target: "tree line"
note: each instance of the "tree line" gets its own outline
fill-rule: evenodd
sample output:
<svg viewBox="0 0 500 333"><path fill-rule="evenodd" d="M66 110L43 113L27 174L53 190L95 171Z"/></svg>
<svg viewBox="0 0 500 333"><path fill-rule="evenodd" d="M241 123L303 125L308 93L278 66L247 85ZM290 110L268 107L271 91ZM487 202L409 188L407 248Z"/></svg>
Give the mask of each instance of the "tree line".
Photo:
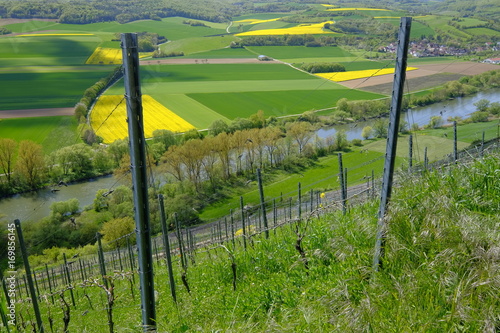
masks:
<svg viewBox="0 0 500 333"><path fill-rule="evenodd" d="M188 2L180 0L159 1L147 0L138 2L125 0L97 1L25 1L21 2L4 0L0 2L0 16L14 18L43 18L58 19L60 23L77 24L116 21L124 23L142 19L159 19L167 17L179 16L215 22L224 22L228 20L239 12L238 7L231 4L205 0L193 0Z"/></svg>

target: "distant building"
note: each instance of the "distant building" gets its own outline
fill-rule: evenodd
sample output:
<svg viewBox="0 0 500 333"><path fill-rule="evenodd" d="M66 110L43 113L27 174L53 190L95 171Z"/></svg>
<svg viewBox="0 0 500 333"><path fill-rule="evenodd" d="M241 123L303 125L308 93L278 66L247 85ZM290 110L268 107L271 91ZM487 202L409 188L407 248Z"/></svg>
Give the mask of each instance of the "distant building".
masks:
<svg viewBox="0 0 500 333"><path fill-rule="evenodd" d="M496 64L500 64L500 58L488 58L490 59L486 59L482 62L485 63Z"/></svg>
<svg viewBox="0 0 500 333"><path fill-rule="evenodd" d="M265 55L259 55L258 58L258 60L263 61L268 61L273 60L272 58Z"/></svg>

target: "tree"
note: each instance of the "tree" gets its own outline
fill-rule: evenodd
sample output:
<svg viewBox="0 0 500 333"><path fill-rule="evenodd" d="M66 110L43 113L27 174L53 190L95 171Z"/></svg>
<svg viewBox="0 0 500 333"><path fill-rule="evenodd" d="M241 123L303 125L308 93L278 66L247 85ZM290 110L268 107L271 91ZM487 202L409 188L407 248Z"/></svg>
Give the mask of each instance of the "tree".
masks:
<svg viewBox="0 0 500 333"><path fill-rule="evenodd" d="M347 98L342 98L338 100L336 106L338 111L343 111L349 114L350 110L350 107Z"/></svg>
<svg viewBox="0 0 500 333"><path fill-rule="evenodd" d="M490 105L490 101L486 99L481 99L473 104L475 107L476 105L477 111L479 111L483 112L487 111Z"/></svg>
<svg viewBox="0 0 500 333"><path fill-rule="evenodd" d="M373 134L373 128L370 126L365 126L362 130L362 137L366 140L368 140Z"/></svg>
<svg viewBox="0 0 500 333"><path fill-rule="evenodd" d="M45 165L42 149L42 146L31 141L26 140L20 142L19 149L19 153L15 168L17 172L23 179L30 189L35 189L44 181Z"/></svg>
<svg viewBox="0 0 500 333"><path fill-rule="evenodd" d="M228 133L229 131L229 126L225 121L221 119L217 119L209 126L208 131L209 129L209 134L215 137L221 133Z"/></svg>
<svg viewBox="0 0 500 333"><path fill-rule="evenodd" d="M127 244L127 240L124 236L132 233L131 237L135 237L134 233L135 225L134 219L131 217L124 217L120 218L116 218L104 223L100 232L103 236L103 240L108 243L111 248L115 248L124 246Z"/></svg>
<svg viewBox="0 0 500 333"><path fill-rule="evenodd" d="M14 140L7 138L2 138L0 141L0 167L5 175L8 184L10 185L11 181L11 177L12 167L14 156L16 150L17 144Z"/></svg>
<svg viewBox="0 0 500 333"><path fill-rule="evenodd" d="M386 119L377 119L379 120L375 121L373 128L373 134L375 137L382 138L386 138L388 133L388 120Z"/></svg>
<svg viewBox="0 0 500 333"><path fill-rule="evenodd" d="M308 122L295 122L290 124L287 129L287 135L290 135L297 144L298 150L299 155L301 155L306 144L309 142L313 135L313 126Z"/></svg>

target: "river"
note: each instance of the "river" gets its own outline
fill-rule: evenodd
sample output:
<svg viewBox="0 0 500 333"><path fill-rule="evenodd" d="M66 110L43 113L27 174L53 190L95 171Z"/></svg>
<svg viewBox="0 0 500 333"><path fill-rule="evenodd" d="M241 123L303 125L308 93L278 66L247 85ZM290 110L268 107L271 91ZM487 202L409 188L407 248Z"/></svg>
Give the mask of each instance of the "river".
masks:
<svg viewBox="0 0 500 333"><path fill-rule="evenodd" d="M92 203L98 190L115 188L120 183L112 176L106 176L97 178L89 181L71 184L68 186L55 187L60 191L52 192L50 188L34 192L22 194L0 200L0 215L6 215L5 220L10 221L17 219L22 221L31 220L38 220L50 214L50 205L55 202L65 201L74 198L78 198L82 209ZM481 92L473 96L454 99L424 107L413 109L403 115L404 118L411 126L414 122L422 126L429 123L431 116L442 115L444 122L449 117L459 116L466 119L473 112L477 110L474 104L481 99L486 99L492 102L500 102L500 89L494 89L486 92ZM318 135L324 138L333 135L336 131L343 130L345 131L349 140L360 138L363 127L369 125L373 125L373 120L359 123L335 126L331 128L318 130Z"/></svg>

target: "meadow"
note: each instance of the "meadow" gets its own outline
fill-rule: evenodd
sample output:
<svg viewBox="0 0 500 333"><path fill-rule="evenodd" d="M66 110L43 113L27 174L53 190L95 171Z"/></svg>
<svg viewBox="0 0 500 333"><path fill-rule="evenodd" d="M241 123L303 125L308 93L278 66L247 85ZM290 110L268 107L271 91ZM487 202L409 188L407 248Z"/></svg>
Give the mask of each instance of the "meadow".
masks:
<svg viewBox="0 0 500 333"><path fill-rule="evenodd" d="M110 73L107 71L95 71L65 72L50 72L0 73L0 89L3 93L0 102L0 110L8 110L27 109L50 108L73 107L80 99L84 91L93 84Z"/></svg>
<svg viewBox="0 0 500 333"><path fill-rule="evenodd" d="M43 149L46 154L63 147L82 142L77 132L78 122L74 117L68 116L56 116L54 117L22 118L4 119L0 119L0 132L2 138L10 138L18 142L25 140L29 140L42 145Z"/></svg>

